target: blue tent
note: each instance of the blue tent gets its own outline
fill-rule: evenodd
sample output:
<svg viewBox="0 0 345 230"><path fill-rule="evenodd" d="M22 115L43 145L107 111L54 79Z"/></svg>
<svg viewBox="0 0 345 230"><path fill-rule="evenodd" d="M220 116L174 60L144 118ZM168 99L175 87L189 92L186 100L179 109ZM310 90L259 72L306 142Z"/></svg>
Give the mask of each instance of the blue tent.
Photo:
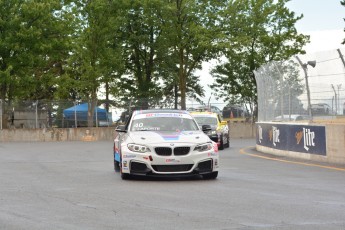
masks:
<svg viewBox="0 0 345 230"><path fill-rule="evenodd" d="M85 104L80 104L69 108L64 110L63 111L63 115L65 120L75 120L75 114L76 116L78 121L87 121L88 107L88 103L83 103ZM98 122L99 121L108 121L108 115L106 110L98 107L95 107L94 114L94 119L95 121L97 117ZM97 111L97 116L96 114Z"/></svg>

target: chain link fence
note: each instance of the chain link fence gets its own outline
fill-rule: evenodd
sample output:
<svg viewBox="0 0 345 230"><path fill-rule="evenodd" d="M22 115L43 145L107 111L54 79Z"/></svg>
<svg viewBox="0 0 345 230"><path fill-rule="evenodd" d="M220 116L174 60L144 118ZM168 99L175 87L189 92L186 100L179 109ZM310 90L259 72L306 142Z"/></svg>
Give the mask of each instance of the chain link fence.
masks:
<svg viewBox="0 0 345 230"><path fill-rule="evenodd" d="M9 102L0 99L0 129L34 129L51 128L55 127L60 128L83 127L88 127L88 106L87 102L79 101L50 101L46 100L28 101L13 101ZM112 101L106 104L103 100L98 102L93 115L93 127L110 126L114 127L121 123L125 122L127 117L131 111L141 109L153 108L166 109L175 109L175 103L168 103L164 100L133 100L128 100L128 103L119 103L115 106L116 102ZM218 101L208 101L204 102L199 100L188 99L186 105L188 111L211 111L220 114L225 120L236 119L243 119L248 118L248 113L244 107L240 106L234 106ZM179 103L176 108L180 109Z"/></svg>
<svg viewBox="0 0 345 230"><path fill-rule="evenodd" d="M345 99L345 64L343 55L345 51L341 49L326 51L309 55L297 56L288 60L271 62L261 67L254 72L256 78L258 93L258 121L296 121L300 120L317 122L318 121L342 122L345 114L345 109L344 105Z"/></svg>
<svg viewBox="0 0 345 230"><path fill-rule="evenodd" d="M76 127L88 127L88 104L81 101L80 102L66 101L49 101L45 100L29 101L14 101L8 102L0 99L0 129L16 129L20 128L27 129L36 129L57 127L61 128ZM111 115L106 110L96 106L93 118L93 126L109 126L112 124Z"/></svg>

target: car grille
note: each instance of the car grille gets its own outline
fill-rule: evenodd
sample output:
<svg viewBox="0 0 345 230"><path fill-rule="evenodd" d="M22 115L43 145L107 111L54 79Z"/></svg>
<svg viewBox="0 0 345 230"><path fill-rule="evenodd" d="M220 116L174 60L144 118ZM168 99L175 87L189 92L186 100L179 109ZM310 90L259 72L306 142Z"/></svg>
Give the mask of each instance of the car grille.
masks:
<svg viewBox="0 0 345 230"><path fill-rule="evenodd" d="M178 156L187 155L189 153L190 149L190 147L175 147L174 150L174 155Z"/></svg>
<svg viewBox="0 0 345 230"><path fill-rule="evenodd" d="M176 147L173 149L169 147L156 147L155 150L156 154L162 156L171 156L172 154L172 152L177 156L187 155L189 153L190 149L190 147Z"/></svg>
<svg viewBox="0 0 345 230"><path fill-rule="evenodd" d="M153 169L158 172L182 172L191 170L191 169L193 166L193 164L182 164L180 165L152 165Z"/></svg>
<svg viewBox="0 0 345 230"><path fill-rule="evenodd" d="M156 154L162 156L168 156L172 155L172 149L169 147L156 147L155 150Z"/></svg>

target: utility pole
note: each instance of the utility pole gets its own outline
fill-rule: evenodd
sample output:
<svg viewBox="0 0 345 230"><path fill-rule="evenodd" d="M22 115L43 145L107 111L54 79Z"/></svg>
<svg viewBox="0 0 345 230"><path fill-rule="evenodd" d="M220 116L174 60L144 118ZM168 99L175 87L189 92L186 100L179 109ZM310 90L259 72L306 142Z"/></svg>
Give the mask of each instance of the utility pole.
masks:
<svg viewBox="0 0 345 230"><path fill-rule="evenodd" d="M337 98L337 94L333 84L331 84L333 90L335 94L335 115L337 115L338 107Z"/></svg>
<svg viewBox="0 0 345 230"><path fill-rule="evenodd" d="M334 110L334 95L332 98L332 114Z"/></svg>
<svg viewBox="0 0 345 230"><path fill-rule="evenodd" d="M338 52L344 66L345 68L345 61L343 56L340 50L341 49L337 49Z"/></svg>
<svg viewBox="0 0 345 230"><path fill-rule="evenodd" d="M338 86L337 84L338 94L338 108L340 111L340 89L342 85L343 84L339 84Z"/></svg>
<svg viewBox="0 0 345 230"><path fill-rule="evenodd" d="M337 49L338 52L342 62L343 66L345 67L345 61L343 56L340 50L341 49ZM343 115L345 115L345 109L343 106ZM339 98L340 98L339 94L339 90L338 93Z"/></svg>
<svg viewBox="0 0 345 230"><path fill-rule="evenodd" d="M310 117L310 121L312 121L313 117L312 119L311 101L310 96L310 92L308 80L307 67L308 64L303 64L299 57L297 55L296 58L301 66L303 70L305 75L306 87L307 92L308 106L308 112ZM315 68L315 65L314 66Z"/></svg>

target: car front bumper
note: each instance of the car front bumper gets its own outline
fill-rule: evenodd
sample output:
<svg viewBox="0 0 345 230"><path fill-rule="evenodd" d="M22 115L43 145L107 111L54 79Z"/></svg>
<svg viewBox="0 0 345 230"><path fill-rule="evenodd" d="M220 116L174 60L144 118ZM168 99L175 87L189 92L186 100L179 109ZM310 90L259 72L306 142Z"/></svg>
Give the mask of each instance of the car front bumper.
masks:
<svg viewBox="0 0 345 230"><path fill-rule="evenodd" d="M144 175L148 176L150 175L154 176L157 175L166 176L195 175L200 175L218 171L219 165L219 158L218 151L213 149L209 151L201 152L197 152L193 151L183 156L160 156L153 152L145 153L140 153L132 152L128 149L126 147L122 153L122 173L127 173L133 175Z"/></svg>

